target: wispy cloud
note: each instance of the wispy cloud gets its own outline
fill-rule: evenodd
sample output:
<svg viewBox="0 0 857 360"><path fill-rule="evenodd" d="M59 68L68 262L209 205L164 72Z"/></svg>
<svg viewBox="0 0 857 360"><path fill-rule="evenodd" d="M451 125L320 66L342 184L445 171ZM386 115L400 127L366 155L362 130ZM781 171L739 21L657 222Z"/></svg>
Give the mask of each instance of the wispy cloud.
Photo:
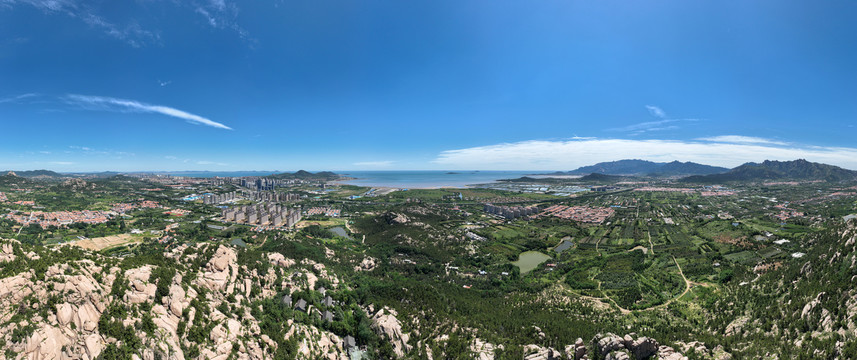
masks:
<svg viewBox="0 0 857 360"><path fill-rule="evenodd" d="M219 29L225 29L233 31L252 46L258 42L258 41L250 36L249 32L238 24L237 19L239 11L237 5L232 2L228 2L225 0L208 0L210 1L199 3L195 3L193 10L204 18L210 26Z"/></svg>
<svg viewBox="0 0 857 360"><path fill-rule="evenodd" d="M65 161L52 161L48 163L54 165L71 165L75 164L75 162Z"/></svg>
<svg viewBox="0 0 857 360"><path fill-rule="evenodd" d="M611 139L593 139L589 140L550 141L536 140L483 146L443 151L431 162L452 169L504 169L537 170L570 169L599 162L631 158L659 161L691 161L699 163L732 167L748 162L756 162L764 160L791 160L802 158L813 161L831 164L857 170L857 148L809 146L784 146L768 143L737 143L698 141Z"/></svg>
<svg viewBox="0 0 857 360"><path fill-rule="evenodd" d="M755 144L778 145L788 145L788 143L764 138L747 136L735 135L723 135L721 136L717 136L700 138L696 139L701 141L716 142L727 143L742 144Z"/></svg>
<svg viewBox="0 0 857 360"><path fill-rule="evenodd" d="M136 156L136 154L128 152L122 151L118 151L110 149L97 149L90 147L73 145L68 147L70 149L74 151L65 151L66 154L79 153L84 155L93 156L107 156L111 157L115 159L121 159L128 156Z"/></svg>
<svg viewBox="0 0 857 360"><path fill-rule="evenodd" d="M224 163L209 161L197 161L196 164L199 165L211 165L224 166L228 166L228 164Z"/></svg>
<svg viewBox="0 0 857 360"><path fill-rule="evenodd" d="M158 80L158 84L162 87L164 87L171 84L173 82L171 81L164 81Z"/></svg>
<svg viewBox="0 0 857 360"><path fill-rule="evenodd" d="M160 37L157 33L143 29L138 23L132 22L126 25L118 25L109 21L98 15L92 4L78 0L0 0L0 7L12 8L18 5L29 5L46 13L53 14L63 14L70 17L79 19L89 26L99 29L109 36L115 38L135 47L140 47L143 45L159 41Z"/></svg>
<svg viewBox="0 0 857 360"><path fill-rule="evenodd" d="M9 96L0 98L0 104L5 103L18 103L38 96L38 94L32 93L24 93L26 94L22 94L13 96Z"/></svg>
<svg viewBox="0 0 857 360"><path fill-rule="evenodd" d="M645 105L645 107L651 116L652 115L660 120L647 121L625 126L607 129L607 131L624 132L632 133L632 135L638 135L643 133L650 132L670 130L674 130L680 128L679 123L686 122L692 122L699 121L699 119L687 118L672 118L668 117L665 111L658 106L650 105Z"/></svg>
<svg viewBox="0 0 857 360"><path fill-rule="evenodd" d="M660 107L652 105L645 105L646 109L648 110L650 114L656 117L664 119L667 117L666 114Z"/></svg>
<svg viewBox="0 0 857 360"><path fill-rule="evenodd" d="M148 104L132 100L114 98L110 97L94 96L70 94L65 96L64 99L68 103L89 109L98 110L123 112L156 113L182 119L194 124L203 125L222 129L231 130L233 129L223 124L197 115L173 108L165 106Z"/></svg>
<svg viewBox="0 0 857 360"><path fill-rule="evenodd" d="M395 162L396 161L387 160L383 160L385 161L372 161L356 162L352 164L356 166L369 167L388 167L392 166Z"/></svg>
<svg viewBox="0 0 857 360"><path fill-rule="evenodd" d="M675 125L669 125L681 121L686 121L688 120L670 119L665 119L663 120L651 121L639 123L622 127L607 129L611 131L628 132L635 132L639 133L653 131L669 130L679 128Z"/></svg>

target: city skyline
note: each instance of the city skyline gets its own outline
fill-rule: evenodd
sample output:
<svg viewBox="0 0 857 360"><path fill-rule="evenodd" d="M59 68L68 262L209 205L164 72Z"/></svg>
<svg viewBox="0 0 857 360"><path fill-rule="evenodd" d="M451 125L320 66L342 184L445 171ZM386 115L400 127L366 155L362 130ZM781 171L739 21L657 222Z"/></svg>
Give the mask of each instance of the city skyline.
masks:
<svg viewBox="0 0 857 360"><path fill-rule="evenodd" d="M5 137L0 148L0 170L49 169L62 172L124 171L363 170L566 170L603 161L636 158L655 161L687 161L730 167L749 161L806 159L857 170L857 145L853 140L857 118L857 68L857 27L852 20L857 4L841 1L820 3L763 1L750 3L688 2L631 3L623 2L504 3L439 1L402 3L366 2L249 2L217 0L190 3L138 2L127 4L90 4L82 1L0 0L0 119Z"/></svg>

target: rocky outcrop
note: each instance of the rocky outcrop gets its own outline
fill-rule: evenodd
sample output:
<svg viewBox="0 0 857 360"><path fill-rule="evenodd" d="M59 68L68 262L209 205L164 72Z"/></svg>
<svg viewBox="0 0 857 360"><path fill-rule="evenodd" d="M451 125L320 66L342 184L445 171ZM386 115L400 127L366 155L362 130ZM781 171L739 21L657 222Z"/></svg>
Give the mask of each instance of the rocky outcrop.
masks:
<svg viewBox="0 0 857 360"><path fill-rule="evenodd" d="M586 358L587 349L586 348L585 343L581 338L577 338L573 345L567 345L564 350L565 350L565 359L571 359L578 360Z"/></svg>
<svg viewBox="0 0 857 360"><path fill-rule="evenodd" d="M557 360L561 359L562 354L556 350L552 348L547 347L543 347L536 345L531 344L523 346L523 355L525 360Z"/></svg>
<svg viewBox="0 0 857 360"><path fill-rule="evenodd" d="M279 253L269 253L268 258L269 262L273 265L288 268L295 265L296 263L294 260L285 258L285 256Z"/></svg>
<svg viewBox="0 0 857 360"><path fill-rule="evenodd" d="M745 316L742 316L737 318L728 324L725 330L724 335L728 337L728 336L732 336L740 334L745 326L749 320L749 318Z"/></svg>
<svg viewBox="0 0 857 360"><path fill-rule="evenodd" d="M226 294L231 294L234 290L234 284L232 284L237 276L237 268L236 263L237 259L237 255L234 250L228 247L220 245L214 255L206 265L206 269L197 280L197 283L209 290L216 291L226 291Z"/></svg>
<svg viewBox="0 0 857 360"><path fill-rule="evenodd" d="M395 213L388 213L385 217L388 223L392 225L401 224L405 224L409 222L410 221L407 216L403 214Z"/></svg>
<svg viewBox="0 0 857 360"><path fill-rule="evenodd" d="M402 357L411 350L411 345L408 344L410 338L409 334L403 332L401 322L396 318L397 314L396 311L387 307L384 307L371 316L372 327L377 333L391 342L394 352L398 357Z"/></svg>
<svg viewBox="0 0 857 360"><path fill-rule="evenodd" d="M614 360L627 359L652 359L650 358L677 360L686 359L682 354L675 352L672 348L665 346L660 346L656 340L646 337L633 337L636 335L630 334L620 337L611 333L603 334L599 334L594 337L592 341L592 348L595 359L610 359ZM585 348L580 355L575 352L574 359L582 359L585 355ZM575 346L579 349L583 342L579 340ZM570 352L566 349L566 353Z"/></svg>
<svg viewBox="0 0 857 360"><path fill-rule="evenodd" d="M482 360L493 360L495 357L495 351L498 349L502 349L505 347L502 345L496 345L482 340L478 338L474 338L470 345L470 350L474 355L475 359Z"/></svg>
<svg viewBox="0 0 857 360"><path fill-rule="evenodd" d="M16 255L14 253L14 249L12 243L5 243L0 245L0 263L13 261L16 259Z"/></svg>
<svg viewBox="0 0 857 360"><path fill-rule="evenodd" d="M358 265L354 267L354 271L371 271L377 266L377 262L375 258L369 257L365 257Z"/></svg>

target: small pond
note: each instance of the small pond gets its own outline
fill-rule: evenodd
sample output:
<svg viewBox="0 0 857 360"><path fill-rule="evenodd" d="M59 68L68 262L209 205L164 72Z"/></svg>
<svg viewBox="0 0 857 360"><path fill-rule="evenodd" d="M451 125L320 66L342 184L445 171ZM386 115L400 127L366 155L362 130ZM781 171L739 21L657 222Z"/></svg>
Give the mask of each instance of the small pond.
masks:
<svg viewBox="0 0 857 360"><path fill-rule="evenodd" d="M351 238L347 233L342 227L334 227L329 230L335 234L335 235L351 239Z"/></svg>
<svg viewBox="0 0 857 360"><path fill-rule="evenodd" d="M551 257L547 255L537 251L527 251L519 255L519 260L511 264L518 266L520 269L521 274L525 274L531 271L537 267L537 266L551 258Z"/></svg>

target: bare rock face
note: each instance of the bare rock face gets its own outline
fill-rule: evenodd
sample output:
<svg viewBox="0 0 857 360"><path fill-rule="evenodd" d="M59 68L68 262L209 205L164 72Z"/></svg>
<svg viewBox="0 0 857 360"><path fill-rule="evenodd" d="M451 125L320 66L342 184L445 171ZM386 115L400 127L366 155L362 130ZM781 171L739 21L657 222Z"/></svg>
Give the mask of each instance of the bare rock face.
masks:
<svg viewBox="0 0 857 360"><path fill-rule="evenodd" d="M725 336L731 336L739 334L742 332L744 325L749 321L749 317L743 316L738 318L737 318L728 324L725 330Z"/></svg>
<svg viewBox="0 0 857 360"><path fill-rule="evenodd" d="M626 350L618 350L616 351L610 352L605 358L605 360L631 360L630 356Z"/></svg>
<svg viewBox="0 0 857 360"><path fill-rule="evenodd" d="M595 357L599 358L619 349L624 349L624 339L612 333L607 333L606 335L598 334L592 339L592 346Z"/></svg>
<svg viewBox="0 0 857 360"><path fill-rule="evenodd" d="M548 347L548 348L530 344L523 347L524 355L524 360L557 360L561 359L561 353L554 349Z"/></svg>
<svg viewBox="0 0 857 360"><path fill-rule="evenodd" d="M392 213L387 213L386 218L387 222L392 225L401 224L405 224L409 222L410 221L404 214Z"/></svg>
<svg viewBox="0 0 857 360"><path fill-rule="evenodd" d="M294 260L285 258L283 254L277 253L271 253L267 256L272 265L284 267L288 268L295 265L296 263Z"/></svg>
<svg viewBox="0 0 857 360"><path fill-rule="evenodd" d="M221 291L226 290L226 294L231 294L234 290L234 281L237 276L237 255L234 250L228 247L221 245L217 250L206 266L206 271L201 274L196 281L201 286L213 291Z"/></svg>
<svg viewBox="0 0 857 360"><path fill-rule="evenodd" d="M14 261L16 258L13 247L11 243L8 243L0 245L0 263Z"/></svg>
<svg viewBox="0 0 857 360"><path fill-rule="evenodd" d="M638 337L634 339L633 334L620 337L614 334L608 333L603 335L599 334L594 337L592 341L592 346L595 359L610 359L614 360L627 359L655 359L686 360L687 358L670 347L666 346L660 346L656 340L646 337ZM581 359L586 357L586 350L581 339L575 343L575 349L580 352L574 352L574 359Z"/></svg>
<svg viewBox="0 0 857 360"><path fill-rule="evenodd" d="M646 337L639 337L631 343L628 347L631 351L635 359L644 359L656 354L660 345L654 340L650 338Z"/></svg>
<svg viewBox="0 0 857 360"><path fill-rule="evenodd" d="M495 345L482 340L478 338L474 338L470 346L470 351L474 353L475 359L482 360L493 360L495 357L495 351L498 349L504 349L503 345Z"/></svg>
<svg viewBox="0 0 857 360"><path fill-rule="evenodd" d="M584 342L581 338L577 338L573 345L567 345L564 350L565 350L565 358L568 359L580 360L585 358L587 350Z"/></svg>
<svg viewBox="0 0 857 360"><path fill-rule="evenodd" d="M66 358L63 353L63 347L68 345L72 342L61 329L46 324L32 334L27 340L24 353L26 358L35 359L61 359Z"/></svg>
<svg viewBox="0 0 857 360"><path fill-rule="evenodd" d="M666 346L660 346L658 350L657 359L662 360L688 360L688 358L680 353L676 352L672 347Z"/></svg>
<svg viewBox="0 0 857 360"><path fill-rule="evenodd" d="M354 270L357 271L371 271L377 266L377 262L375 258L369 257L367 257L363 259L359 265L355 266Z"/></svg>
<svg viewBox="0 0 857 360"><path fill-rule="evenodd" d="M11 277L0 279L0 303L5 304L21 304L24 298L32 294L33 294L33 284L29 279L29 273L22 273ZM5 321L10 320L3 316L0 320ZM8 316L11 317L10 313Z"/></svg>
<svg viewBox="0 0 857 360"><path fill-rule="evenodd" d="M406 333L403 334L401 322L396 318L397 314L395 310L385 307L370 317L372 328L380 335L386 337L387 340L391 341L394 351L399 358L404 357L406 353L411 350L411 345L408 344L410 336Z"/></svg>
<svg viewBox="0 0 857 360"><path fill-rule="evenodd" d="M136 304L150 301L154 298L157 287L156 285L148 282L152 272L152 268L147 265L134 269L130 269L125 272L125 278L130 282L130 290L125 293L124 298L125 302Z"/></svg>

